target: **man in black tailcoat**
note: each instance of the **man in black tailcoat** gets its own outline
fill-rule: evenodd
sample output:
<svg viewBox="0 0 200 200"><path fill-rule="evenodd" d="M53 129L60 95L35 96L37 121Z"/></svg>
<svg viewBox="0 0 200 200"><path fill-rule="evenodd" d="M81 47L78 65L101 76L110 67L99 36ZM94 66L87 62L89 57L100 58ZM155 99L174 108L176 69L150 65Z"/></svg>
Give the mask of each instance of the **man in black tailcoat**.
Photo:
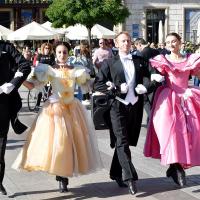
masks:
<svg viewBox="0 0 200 200"><path fill-rule="evenodd" d="M4 41L0 41L0 194L6 195L7 193L2 183L4 178L5 170L5 159L4 159L7 140L7 135L9 130L9 126L10 122L14 131L18 134L21 134L27 127L20 122L17 117L17 114L20 109L22 105L21 99L18 92L18 89L31 71L30 64L16 49L12 44Z"/></svg>
<svg viewBox="0 0 200 200"><path fill-rule="evenodd" d="M102 92L108 96L110 105L111 131L114 135L116 139L115 144L115 150L110 170L110 178L116 181L120 187L129 187L129 191L133 196L137 191L136 181L139 179L135 168L131 160L131 154L129 146L136 146L137 144L142 122L143 110L143 94L148 91L148 86L145 86L146 80L149 84L149 79L150 75L147 67L144 66L143 60L140 56L130 54L131 42L131 38L128 32L121 32L116 37L115 42L116 46L119 50L119 54L110 59L104 61L96 77L94 84L94 91Z"/></svg>

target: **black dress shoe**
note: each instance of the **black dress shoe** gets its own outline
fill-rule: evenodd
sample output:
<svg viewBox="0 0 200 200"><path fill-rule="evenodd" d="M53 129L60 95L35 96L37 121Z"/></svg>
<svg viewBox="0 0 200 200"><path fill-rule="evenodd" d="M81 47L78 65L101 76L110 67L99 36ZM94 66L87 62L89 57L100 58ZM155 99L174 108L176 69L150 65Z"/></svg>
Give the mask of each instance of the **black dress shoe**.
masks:
<svg viewBox="0 0 200 200"><path fill-rule="evenodd" d="M137 190L136 181L133 180L133 179L129 179L131 180L128 180L128 185L130 194L133 195L137 193Z"/></svg>
<svg viewBox="0 0 200 200"><path fill-rule="evenodd" d="M3 185L1 183L0 186L0 194L5 195L7 195L7 193Z"/></svg>
<svg viewBox="0 0 200 200"><path fill-rule="evenodd" d="M65 181L59 181L59 192L62 193L68 192L68 190L67 185Z"/></svg>
<svg viewBox="0 0 200 200"><path fill-rule="evenodd" d="M184 170L180 164L178 163L174 163L176 164L170 164L170 166L167 171L166 173L167 177L171 177L176 184L182 187L186 185L185 171Z"/></svg>
<svg viewBox="0 0 200 200"><path fill-rule="evenodd" d="M111 177L113 176L109 177L113 180L115 180L119 187L128 187L126 183L123 183L125 182L121 179L123 178L115 177Z"/></svg>
<svg viewBox="0 0 200 200"><path fill-rule="evenodd" d="M122 179L117 179L115 180L119 187L128 187L127 184L124 183Z"/></svg>
<svg viewBox="0 0 200 200"><path fill-rule="evenodd" d="M186 179L185 172L181 165L177 163L176 166L178 173L178 181L180 186L182 187L186 185Z"/></svg>

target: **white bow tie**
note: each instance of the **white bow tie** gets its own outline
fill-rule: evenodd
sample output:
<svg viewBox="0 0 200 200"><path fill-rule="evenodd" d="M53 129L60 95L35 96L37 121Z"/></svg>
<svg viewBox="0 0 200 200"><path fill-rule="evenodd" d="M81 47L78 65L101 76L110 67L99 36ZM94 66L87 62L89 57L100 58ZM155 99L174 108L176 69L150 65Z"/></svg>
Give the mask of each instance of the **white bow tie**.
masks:
<svg viewBox="0 0 200 200"><path fill-rule="evenodd" d="M126 54L128 55L120 55L120 58L124 60L128 60L126 59L131 60L132 60L132 55L130 54Z"/></svg>

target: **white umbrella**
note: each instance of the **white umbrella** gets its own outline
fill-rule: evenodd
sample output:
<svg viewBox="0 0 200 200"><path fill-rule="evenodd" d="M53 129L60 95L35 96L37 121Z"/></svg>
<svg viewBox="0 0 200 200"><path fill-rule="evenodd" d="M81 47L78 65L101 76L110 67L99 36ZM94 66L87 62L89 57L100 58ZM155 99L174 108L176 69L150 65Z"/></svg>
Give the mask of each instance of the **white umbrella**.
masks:
<svg viewBox="0 0 200 200"><path fill-rule="evenodd" d="M33 21L33 22L24 26L19 29L8 35L7 39L10 40L45 40L56 39L54 38L58 37L58 33L51 31L45 28L36 22Z"/></svg>
<svg viewBox="0 0 200 200"><path fill-rule="evenodd" d="M98 39L104 38L105 39L114 39L116 35L116 33L98 24L96 24L92 27L91 31L92 35L96 36Z"/></svg>
<svg viewBox="0 0 200 200"><path fill-rule="evenodd" d="M77 24L73 26L70 26L66 29L67 31L66 37L71 40L76 40L88 39L88 31L85 25ZM100 39L102 38L109 39L113 39L115 37L116 33L98 24L96 24L92 27L91 32L91 36L92 38L96 38Z"/></svg>
<svg viewBox="0 0 200 200"><path fill-rule="evenodd" d="M163 29L162 20L159 21L158 32L158 41L159 43L163 43L164 33L163 34Z"/></svg>
<svg viewBox="0 0 200 200"><path fill-rule="evenodd" d="M64 35L67 31L67 29L65 28L56 28L52 27L52 23L48 21L44 22L46 23L41 24L42 26L51 31L56 32L59 34Z"/></svg>
<svg viewBox="0 0 200 200"><path fill-rule="evenodd" d="M69 39L72 40L83 40L88 39L88 32L87 28L83 25L79 24L77 24L73 26L70 26L66 28L67 32L65 36Z"/></svg>
<svg viewBox="0 0 200 200"><path fill-rule="evenodd" d="M7 35L8 35L13 32L13 31L1 25L0 26L0 40L1 38L5 40L7 39Z"/></svg>

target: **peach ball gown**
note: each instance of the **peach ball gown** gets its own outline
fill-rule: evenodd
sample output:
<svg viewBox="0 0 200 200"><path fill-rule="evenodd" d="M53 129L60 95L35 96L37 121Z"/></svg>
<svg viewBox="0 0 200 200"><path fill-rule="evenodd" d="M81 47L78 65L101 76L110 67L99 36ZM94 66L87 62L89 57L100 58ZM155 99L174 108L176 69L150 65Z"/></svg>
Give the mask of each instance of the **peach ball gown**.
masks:
<svg viewBox="0 0 200 200"><path fill-rule="evenodd" d="M12 166L15 169L20 169L30 171L44 171L56 175L64 177L70 177L76 175L88 174L102 168L102 164L96 139L94 134L95 132L92 121L86 113L87 112L82 105L74 96L74 83L83 84L87 81L87 74L83 68L73 68L75 69L63 68L53 69L52 67L45 64L41 64L36 67L33 73L32 78L44 84L50 81L53 93L49 98L36 118L28 133L27 141Z"/></svg>
<svg viewBox="0 0 200 200"><path fill-rule="evenodd" d="M161 74L165 76L165 83L157 89L155 96L148 128L146 141L144 149L144 156L161 159L161 164L166 165L174 163L180 163L182 167L187 168L200 165L200 92L200 88L191 86L188 85L189 75L195 75L200 69L200 54L192 54L186 56L182 61L173 61L167 56L159 55L150 60L152 67L156 68Z"/></svg>

